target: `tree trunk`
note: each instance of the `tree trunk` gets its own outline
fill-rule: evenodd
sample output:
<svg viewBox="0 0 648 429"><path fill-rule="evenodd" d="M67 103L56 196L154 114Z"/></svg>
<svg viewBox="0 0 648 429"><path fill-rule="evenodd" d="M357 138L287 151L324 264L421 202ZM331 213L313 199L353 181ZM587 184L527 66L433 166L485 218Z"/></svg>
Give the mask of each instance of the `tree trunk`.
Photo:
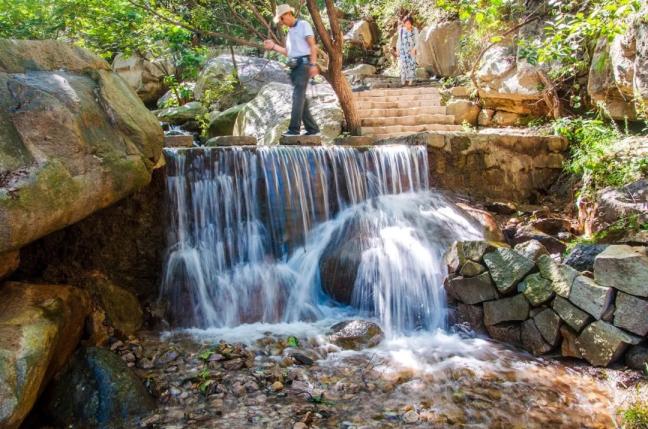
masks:
<svg viewBox="0 0 648 429"><path fill-rule="evenodd" d="M329 54L329 69L325 76L338 97L339 102L344 114L347 130L352 135L360 135L361 129L361 121L357 110L356 101L348 81L342 72L342 52L339 56Z"/></svg>

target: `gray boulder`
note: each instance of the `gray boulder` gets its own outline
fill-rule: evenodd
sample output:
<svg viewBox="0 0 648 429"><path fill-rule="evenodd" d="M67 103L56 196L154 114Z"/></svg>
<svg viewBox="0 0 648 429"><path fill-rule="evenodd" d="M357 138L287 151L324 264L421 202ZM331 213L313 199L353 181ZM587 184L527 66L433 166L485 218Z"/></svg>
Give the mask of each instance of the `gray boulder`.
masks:
<svg viewBox="0 0 648 429"><path fill-rule="evenodd" d="M547 308L534 316L533 319L537 328L546 342L553 347L559 344L560 338L560 318L556 312L549 308Z"/></svg>
<svg viewBox="0 0 648 429"><path fill-rule="evenodd" d="M581 310L572 304L567 300L558 296L553 300L552 305L553 310L559 315L562 320L566 322L569 326L577 332L580 332L591 320L591 316L587 313Z"/></svg>
<svg viewBox="0 0 648 429"><path fill-rule="evenodd" d="M609 246L605 244L577 244L570 252L564 260L564 264L568 265L578 271L587 271L594 272L594 266L595 258Z"/></svg>
<svg viewBox="0 0 648 429"><path fill-rule="evenodd" d="M643 299L618 291L615 303L614 321L614 325L641 336L648 334L648 300Z"/></svg>
<svg viewBox="0 0 648 429"><path fill-rule="evenodd" d="M522 292L531 304L533 306L538 306L547 302L555 295L550 281L542 277L538 272L527 276L518 286L518 292Z"/></svg>
<svg viewBox="0 0 648 429"><path fill-rule="evenodd" d="M461 267L469 260L477 263L481 262L483 257L486 252L491 252L500 247L504 247L504 244L488 241L455 241L445 255L445 261L448 267L450 273L458 272Z"/></svg>
<svg viewBox="0 0 648 429"><path fill-rule="evenodd" d="M466 277L474 277L483 273L486 271L486 267L476 262L468 260L464 263L459 272L460 275Z"/></svg>
<svg viewBox="0 0 648 429"><path fill-rule="evenodd" d="M429 74L441 77L447 77L458 76L462 72L457 54L460 48L460 43L463 32L463 27L460 21L446 21L432 24L422 29L419 34L417 57L416 59L419 66L425 68Z"/></svg>
<svg viewBox="0 0 648 429"><path fill-rule="evenodd" d="M46 393L45 412L52 421L63 427L72 427L117 429L125 427L137 427L136 419L154 410L156 406L154 401L138 378L119 356L109 350L89 347L79 350L65 371L57 379Z"/></svg>
<svg viewBox="0 0 648 429"><path fill-rule="evenodd" d="M572 303L590 314L596 319L608 318L614 298L614 289L599 285L590 278L583 276L578 276L574 281L570 294L569 299Z"/></svg>
<svg viewBox="0 0 648 429"><path fill-rule="evenodd" d="M537 265L542 276L552 282L552 286L556 294L564 298L568 298L570 294L573 282L580 273L569 266L558 264L549 255L541 255L537 260Z"/></svg>
<svg viewBox="0 0 648 429"><path fill-rule="evenodd" d="M155 111L153 112L159 120L173 125L181 125L187 122L198 120L199 118L207 113L207 109L198 101L192 101L181 106L172 107Z"/></svg>
<svg viewBox="0 0 648 429"><path fill-rule="evenodd" d="M519 281L535 268L535 262L510 249L500 248L493 252L484 255L484 261L487 266L499 292L505 294L514 290Z"/></svg>
<svg viewBox="0 0 648 429"><path fill-rule="evenodd" d="M239 114L244 108L246 104L239 104L221 112L211 112L209 116L209 123L207 133L209 138L221 136L231 136L233 133L235 123Z"/></svg>
<svg viewBox="0 0 648 429"><path fill-rule="evenodd" d="M490 301L484 303L484 321L486 325L494 325L503 322L522 321L527 319L529 315L529 304L522 293L513 297Z"/></svg>
<svg viewBox="0 0 648 429"><path fill-rule="evenodd" d="M449 286L451 289L453 294L462 302L468 304L478 304L482 302L497 299L498 295L492 283L489 273L487 272L472 278L457 277L449 280Z"/></svg>
<svg viewBox="0 0 648 429"><path fill-rule="evenodd" d="M521 339L523 347L537 356L544 354L552 350L552 346L545 341L541 333L537 327L533 319L530 319L521 324Z"/></svg>
<svg viewBox="0 0 648 429"><path fill-rule="evenodd" d="M619 359L622 355L629 345L635 345L639 343L641 339L629 334L618 328L604 321L598 320L589 325L580 335L577 340L577 344L582 355L589 363L595 366L607 366Z"/></svg>
<svg viewBox="0 0 648 429"><path fill-rule="evenodd" d="M536 262L541 255L549 255L548 250L538 240L532 239L519 244L515 245L514 250L527 258L532 260Z"/></svg>
<svg viewBox="0 0 648 429"><path fill-rule="evenodd" d="M331 342L345 349L359 350L376 346L381 342L384 337L382 329L375 323L363 320L351 320L338 323L331 327L328 335Z"/></svg>
<svg viewBox="0 0 648 429"><path fill-rule="evenodd" d="M632 347L625 353L625 362L628 367L641 371L646 371L648 363L648 346L637 345Z"/></svg>
<svg viewBox="0 0 648 429"><path fill-rule="evenodd" d="M135 53L128 55L120 53L115 56L112 65L112 69L127 82L130 87L134 90L144 103L149 104L155 103L166 92L166 86L164 82L164 77L175 73L175 67L171 61L163 59L158 59L150 60Z"/></svg>
<svg viewBox="0 0 648 429"><path fill-rule="evenodd" d="M625 245L614 245L609 247L596 257L594 265L594 275L597 282L602 285L612 287L633 295L644 297L648 297L648 257L645 252L645 248L635 248Z"/></svg>

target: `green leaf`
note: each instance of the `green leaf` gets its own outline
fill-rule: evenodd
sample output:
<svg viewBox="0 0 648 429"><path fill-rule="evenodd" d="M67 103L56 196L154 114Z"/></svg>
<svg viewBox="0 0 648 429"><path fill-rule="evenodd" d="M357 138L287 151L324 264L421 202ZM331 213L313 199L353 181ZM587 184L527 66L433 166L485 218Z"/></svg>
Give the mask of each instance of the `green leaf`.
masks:
<svg viewBox="0 0 648 429"><path fill-rule="evenodd" d="M292 336L289 336L287 340L287 343L289 347L299 347L299 341L296 337Z"/></svg>

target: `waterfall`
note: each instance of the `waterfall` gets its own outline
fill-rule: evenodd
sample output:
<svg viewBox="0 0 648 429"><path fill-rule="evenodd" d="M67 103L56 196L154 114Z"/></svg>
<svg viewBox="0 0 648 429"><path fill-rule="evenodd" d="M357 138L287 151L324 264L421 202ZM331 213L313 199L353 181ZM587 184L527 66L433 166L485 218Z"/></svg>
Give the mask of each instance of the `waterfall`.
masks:
<svg viewBox="0 0 648 429"><path fill-rule="evenodd" d="M244 323L313 320L351 310L365 316L378 318L388 331L398 332L442 327L445 321L445 302L442 286L445 270L441 255L454 239L480 238L479 228L438 192L430 191L426 148L422 146L382 146L363 150L343 147L279 147L240 148L167 149L167 195L169 211L168 246L160 298L168 304L171 321L178 326L217 327L235 326Z"/></svg>

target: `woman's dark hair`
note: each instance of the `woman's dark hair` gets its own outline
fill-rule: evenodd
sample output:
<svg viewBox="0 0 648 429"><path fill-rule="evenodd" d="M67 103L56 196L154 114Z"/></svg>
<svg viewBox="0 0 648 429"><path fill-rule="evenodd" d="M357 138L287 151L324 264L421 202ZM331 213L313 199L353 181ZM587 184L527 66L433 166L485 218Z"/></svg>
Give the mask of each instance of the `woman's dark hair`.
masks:
<svg viewBox="0 0 648 429"><path fill-rule="evenodd" d="M414 20L412 16L410 15L407 16L402 20L403 24L409 21L413 26L414 24Z"/></svg>

